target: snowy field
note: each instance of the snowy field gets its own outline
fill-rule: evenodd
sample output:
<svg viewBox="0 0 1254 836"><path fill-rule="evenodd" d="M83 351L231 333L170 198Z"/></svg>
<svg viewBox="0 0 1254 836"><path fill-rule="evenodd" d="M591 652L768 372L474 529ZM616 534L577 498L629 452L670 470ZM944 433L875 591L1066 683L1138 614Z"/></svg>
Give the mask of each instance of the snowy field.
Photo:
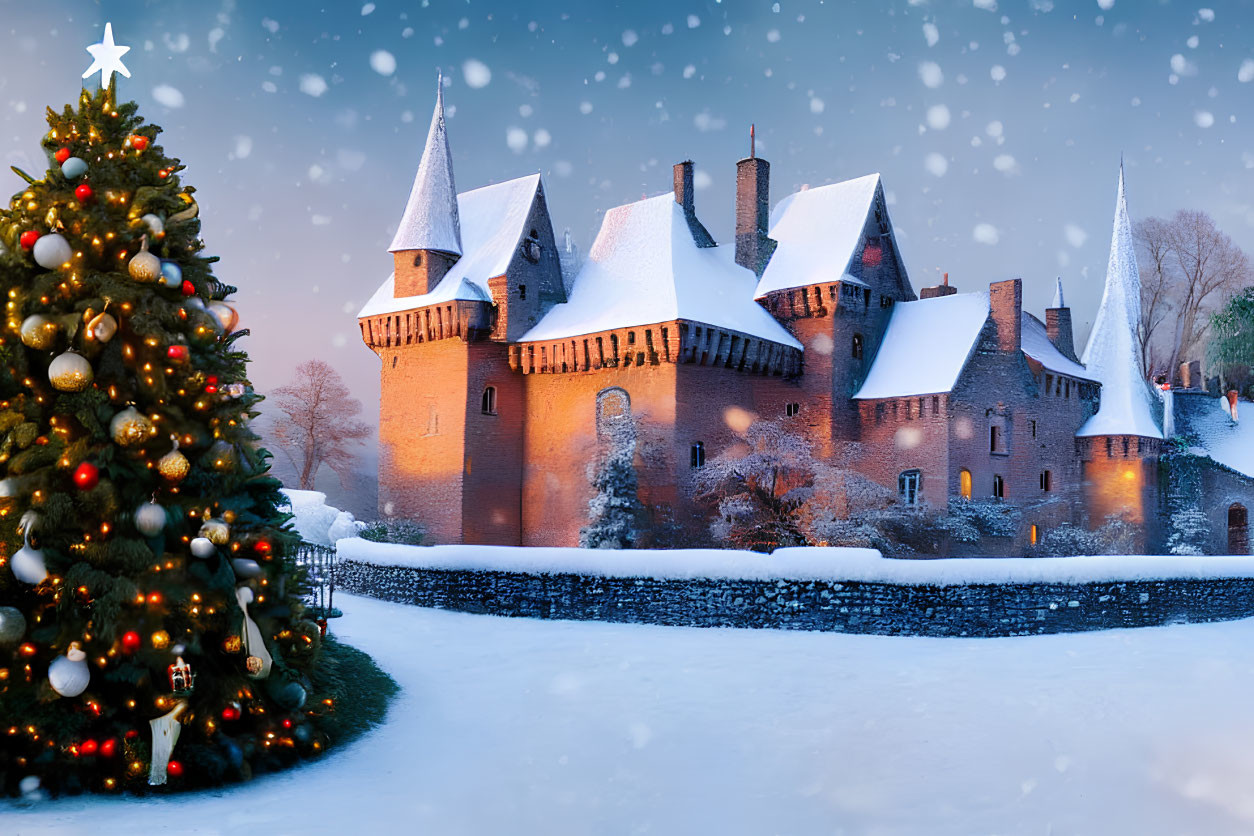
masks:
<svg viewBox="0 0 1254 836"><path fill-rule="evenodd" d="M374 655L403 687L385 726L314 765L222 792L147 801L69 799L24 810L0 805L2 834L264 833L593 834L1245 834L1254 833L1254 621L1006 639L920 639L754 630L717 630L498 618L420 609L344 595L346 617L333 623L340 637Z"/></svg>

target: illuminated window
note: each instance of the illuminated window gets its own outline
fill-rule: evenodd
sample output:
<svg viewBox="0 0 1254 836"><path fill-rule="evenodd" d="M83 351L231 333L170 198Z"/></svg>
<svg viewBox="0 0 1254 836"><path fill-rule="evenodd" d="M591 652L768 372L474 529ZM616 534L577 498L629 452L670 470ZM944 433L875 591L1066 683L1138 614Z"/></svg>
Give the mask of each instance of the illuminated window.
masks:
<svg viewBox="0 0 1254 836"><path fill-rule="evenodd" d="M913 469L902 472L899 476L898 485L899 496L906 505L913 506L917 505L921 498L921 471Z"/></svg>
<svg viewBox="0 0 1254 836"><path fill-rule="evenodd" d="M1029 529L1029 542L1031 546L1035 546L1038 544L1039 534L1039 529L1036 524L1032 524Z"/></svg>
<svg viewBox="0 0 1254 836"><path fill-rule="evenodd" d="M960 470L959 476L960 478L960 493L963 499L972 499L972 476L969 470L964 468Z"/></svg>

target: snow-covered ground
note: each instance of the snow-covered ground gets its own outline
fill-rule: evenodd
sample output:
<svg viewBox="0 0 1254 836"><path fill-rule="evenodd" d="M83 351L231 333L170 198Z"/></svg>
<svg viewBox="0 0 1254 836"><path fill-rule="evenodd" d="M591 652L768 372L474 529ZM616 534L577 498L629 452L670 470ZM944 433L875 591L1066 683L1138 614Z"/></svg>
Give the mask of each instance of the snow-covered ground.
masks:
<svg viewBox="0 0 1254 836"><path fill-rule="evenodd" d="M384 727L316 764L222 792L147 801L76 798L22 810L0 805L0 834L262 833L637 834L1241 834L1254 833L1254 621L1006 639L929 639L507 619L428 610L344 595L345 617L332 623L340 636L372 654L403 686Z"/></svg>

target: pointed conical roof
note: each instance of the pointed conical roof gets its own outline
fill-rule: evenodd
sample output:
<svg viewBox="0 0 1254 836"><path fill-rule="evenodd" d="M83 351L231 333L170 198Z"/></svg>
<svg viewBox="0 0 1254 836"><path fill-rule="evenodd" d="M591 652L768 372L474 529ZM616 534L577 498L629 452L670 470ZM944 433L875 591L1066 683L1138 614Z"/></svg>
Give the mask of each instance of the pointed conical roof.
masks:
<svg viewBox="0 0 1254 836"><path fill-rule="evenodd" d="M423 153L404 214L389 251L433 250L461 256L462 252L457 196L444 116L441 75L438 85L436 104Z"/></svg>
<svg viewBox="0 0 1254 836"><path fill-rule="evenodd" d="M1061 278L1059 275L1056 280L1056 289L1050 309L1058 309L1066 307Z"/></svg>
<svg viewBox="0 0 1254 836"><path fill-rule="evenodd" d="M1076 436L1133 435L1154 438L1162 438L1153 407L1149 388L1141 373L1142 358L1137 332L1140 316L1140 282L1126 202L1123 168L1121 164L1109 260L1104 293L1082 360L1089 371L1102 385L1099 410L1081 428Z"/></svg>

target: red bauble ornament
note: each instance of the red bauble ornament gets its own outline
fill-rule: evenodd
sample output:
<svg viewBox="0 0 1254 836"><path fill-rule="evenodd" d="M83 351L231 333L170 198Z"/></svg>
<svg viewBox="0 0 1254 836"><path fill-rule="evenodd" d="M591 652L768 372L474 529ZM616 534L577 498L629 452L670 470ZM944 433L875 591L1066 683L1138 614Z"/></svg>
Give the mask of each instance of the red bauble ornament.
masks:
<svg viewBox="0 0 1254 836"><path fill-rule="evenodd" d="M130 729L125 734L125 738L129 740L136 739L138 736L138 731L135 729Z"/></svg>
<svg viewBox="0 0 1254 836"><path fill-rule="evenodd" d="M20 246L26 250L31 250L42 234L35 230L27 230L20 235L19 242Z"/></svg>
<svg viewBox="0 0 1254 836"><path fill-rule="evenodd" d="M71 155L71 150L67 147L62 147L57 150L54 156L58 164L63 164Z"/></svg>
<svg viewBox="0 0 1254 836"><path fill-rule="evenodd" d="M284 718L282 721L282 725L284 729L291 729L293 725L291 718Z"/></svg>
<svg viewBox="0 0 1254 836"><path fill-rule="evenodd" d="M183 280L181 287L181 291L183 295L189 297L195 294L195 288L190 280Z"/></svg>
<svg viewBox="0 0 1254 836"><path fill-rule="evenodd" d="M214 375L208 375L206 378L206 382L208 385L212 385L216 386L218 384L219 380L218 376Z"/></svg>
<svg viewBox="0 0 1254 836"><path fill-rule="evenodd" d="M91 187L87 184L82 184L75 188L75 196L80 203L88 203L92 198L94 193Z"/></svg>
<svg viewBox="0 0 1254 836"><path fill-rule="evenodd" d="M116 751L117 742L115 738L111 738L104 741L100 744L99 751L100 755L107 758L115 755Z"/></svg>
<svg viewBox="0 0 1254 836"><path fill-rule="evenodd" d="M81 755L88 756L96 754L99 748L98 742L93 739L88 739L83 742L79 748Z"/></svg>
<svg viewBox="0 0 1254 836"><path fill-rule="evenodd" d="M169 776L176 777L182 776L184 772L184 768L180 761L170 760L167 765L167 773Z"/></svg>
<svg viewBox="0 0 1254 836"><path fill-rule="evenodd" d="M209 384L205 386L204 391L209 394L214 394L218 392L218 387L213 384Z"/></svg>
<svg viewBox="0 0 1254 836"><path fill-rule="evenodd" d="M149 146L149 140L146 136L140 135L135 135L131 137L131 146L137 150L143 151Z"/></svg>
<svg viewBox="0 0 1254 836"><path fill-rule="evenodd" d="M221 715L223 720L228 721L233 721L239 718L240 712L238 708L228 705L222 709Z"/></svg>
<svg viewBox="0 0 1254 836"><path fill-rule="evenodd" d="M140 635L134 631L127 631L122 638L122 645L124 650L128 653L132 653L140 647L141 641Z"/></svg>
<svg viewBox="0 0 1254 836"><path fill-rule="evenodd" d="M271 543L266 540L259 540L254 544L253 548L259 555L268 556L271 554L272 548Z"/></svg>
<svg viewBox="0 0 1254 836"><path fill-rule="evenodd" d="M74 481L77 487L82 490L89 490L95 487L99 481L99 468L90 462L84 461L76 468L73 477Z"/></svg>
<svg viewBox="0 0 1254 836"><path fill-rule="evenodd" d="M176 345L168 346L167 355L170 360L181 362L188 359L188 347L184 345Z"/></svg>

